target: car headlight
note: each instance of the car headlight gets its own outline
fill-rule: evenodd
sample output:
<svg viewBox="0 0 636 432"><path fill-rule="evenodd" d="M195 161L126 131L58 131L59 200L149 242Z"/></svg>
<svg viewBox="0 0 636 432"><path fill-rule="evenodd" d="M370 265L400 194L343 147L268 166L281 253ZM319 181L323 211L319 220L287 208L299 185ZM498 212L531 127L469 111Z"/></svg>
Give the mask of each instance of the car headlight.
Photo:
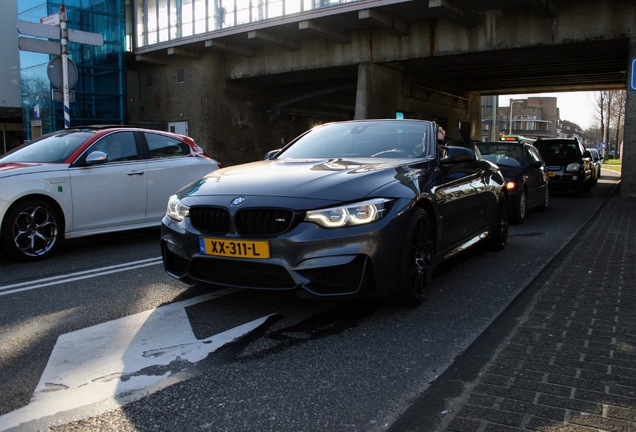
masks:
<svg viewBox="0 0 636 432"><path fill-rule="evenodd" d="M517 186L515 181L509 181L507 182L506 183L506 188L509 190L515 190Z"/></svg>
<svg viewBox="0 0 636 432"><path fill-rule="evenodd" d="M577 163L569 163L566 168L566 172L574 172L579 171L579 169L580 165Z"/></svg>
<svg viewBox="0 0 636 432"><path fill-rule="evenodd" d="M185 206L179 199L176 194L169 197L166 215L179 222L189 215L189 207Z"/></svg>
<svg viewBox="0 0 636 432"><path fill-rule="evenodd" d="M307 211L304 221L313 222L325 228L336 228L360 225L371 223L380 219L385 216L392 200L386 199L372 199L372 200L335 207L317 210Z"/></svg>

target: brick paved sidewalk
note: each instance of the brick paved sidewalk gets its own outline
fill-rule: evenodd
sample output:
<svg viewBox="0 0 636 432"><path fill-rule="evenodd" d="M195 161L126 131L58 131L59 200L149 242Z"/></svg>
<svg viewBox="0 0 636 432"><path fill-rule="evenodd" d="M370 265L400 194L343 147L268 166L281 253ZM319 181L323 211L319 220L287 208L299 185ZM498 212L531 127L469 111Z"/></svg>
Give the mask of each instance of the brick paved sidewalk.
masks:
<svg viewBox="0 0 636 432"><path fill-rule="evenodd" d="M563 263L542 288L534 303L492 361L458 407L453 408L440 430L451 431L511 431L530 430L553 431L636 431L636 200L614 197L593 224L587 228L584 236L568 254Z"/></svg>
<svg viewBox="0 0 636 432"><path fill-rule="evenodd" d="M582 237L550 266L555 267L538 279L535 286L519 298L492 328L486 331L480 341L442 376L443 381L428 390L388 431L424 431L483 432L534 431L559 432L617 431L636 432L636 199L614 197L609 199L599 215L582 232Z"/></svg>

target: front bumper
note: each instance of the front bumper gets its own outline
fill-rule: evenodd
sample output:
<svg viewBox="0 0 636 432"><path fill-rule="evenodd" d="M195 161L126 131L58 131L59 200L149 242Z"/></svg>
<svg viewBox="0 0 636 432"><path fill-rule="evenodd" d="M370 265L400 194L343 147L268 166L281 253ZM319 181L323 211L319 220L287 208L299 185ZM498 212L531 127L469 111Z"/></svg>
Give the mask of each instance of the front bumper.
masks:
<svg viewBox="0 0 636 432"><path fill-rule="evenodd" d="M404 242L402 238L408 212L401 211L408 203L398 200L383 219L367 225L335 229L324 229L313 223L302 222L289 231L277 236L268 238L255 237L269 242L272 257L263 259L211 256L201 251L200 237L216 238L215 234L198 232L187 218L179 223L165 216L162 222L161 247L165 270L172 276L186 282L199 282L251 289L296 291L299 295L312 297L345 296L363 297L388 295L397 288L396 271ZM236 234L229 234L219 238L231 240L251 240Z"/></svg>
<svg viewBox="0 0 636 432"><path fill-rule="evenodd" d="M584 174L578 171L576 172L565 172L565 167L548 167L549 182L548 186L550 190L561 191L575 190L577 188L583 186L585 179Z"/></svg>

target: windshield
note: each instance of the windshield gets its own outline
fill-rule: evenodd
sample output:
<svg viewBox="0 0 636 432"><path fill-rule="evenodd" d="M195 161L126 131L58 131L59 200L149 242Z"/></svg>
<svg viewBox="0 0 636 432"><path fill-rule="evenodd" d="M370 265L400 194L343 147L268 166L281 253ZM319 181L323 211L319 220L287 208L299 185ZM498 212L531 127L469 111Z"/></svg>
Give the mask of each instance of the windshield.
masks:
<svg viewBox="0 0 636 432"><path fill-rule="evenodd" d="M367 121L336 122L317 127L301 137L276 157L276 159L301 158L355 158L364 157L387 158L418 158L433 154L436 144L434 138L434 123L425 121L387 120Z"/></svg>
<svg viewBox="0 0 636 432"><path fill-rule="evenodd" d="M62 163L85 142L94 134L92 132L70 131L61 131L46 135L32 142L24 144L10 152L0 159L0 163Z"/></svg>
<svg viewBox="0 0 636 432"><path fill-rule="evenodd" d="M572 141L552 141L544 140L539 142L539 149L543 157L548 159L561 158L574 158L580 155L577 150L577 146L576 142Z"/></svg>
<svg viewBox="0 0 636 432"><path fill-rule="evenodd" d="M481 153L483 159L487 160L501 166L518 167L522 167L521 158L521 147L517 144L508 144L504 142L502 143L485 143L477 145Z"/></svg>

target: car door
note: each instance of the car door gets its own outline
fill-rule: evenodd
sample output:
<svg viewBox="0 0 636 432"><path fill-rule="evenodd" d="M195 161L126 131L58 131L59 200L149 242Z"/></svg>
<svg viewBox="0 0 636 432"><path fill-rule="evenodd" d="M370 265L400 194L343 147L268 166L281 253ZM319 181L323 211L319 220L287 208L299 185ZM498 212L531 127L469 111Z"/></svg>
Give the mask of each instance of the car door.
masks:
<svg viewBox="0 0 636 432"><path fill-rule="evenodd" d="M190 154L191 150L188 144L168 135L150 132L142 132L142 140L147 147L149 157L147 161L148 170L147 174L148 184L147 206L146 221L159 223L165 213L169 197L184 186L197 180L217 166L210 159L201 157L194 157Z"/></svg>
<svg viewBox="0 0 636 432"><path fill-rule="evenodd" d="M139 150L133 131L123 131L106 135L94 143L81 158L85 160L87 155L95 151L100 151L106 154L108 159L100 163L88 164L82 163L69 169L71 180L73 208L73 231L105 231L117 227L145 223L146 217L147 172L146 162L138 158Z"/></svg>
<svg viewBox="0 0 636 432"><path fill-rule="evenodd" d="M468 161L441 165L442 178L435 190L440 212L442 228L441 248L445 250L456 247L476 235L487 226L486 200L488 192L488 188L484 181L484 171L479 161Z"/></svg>

